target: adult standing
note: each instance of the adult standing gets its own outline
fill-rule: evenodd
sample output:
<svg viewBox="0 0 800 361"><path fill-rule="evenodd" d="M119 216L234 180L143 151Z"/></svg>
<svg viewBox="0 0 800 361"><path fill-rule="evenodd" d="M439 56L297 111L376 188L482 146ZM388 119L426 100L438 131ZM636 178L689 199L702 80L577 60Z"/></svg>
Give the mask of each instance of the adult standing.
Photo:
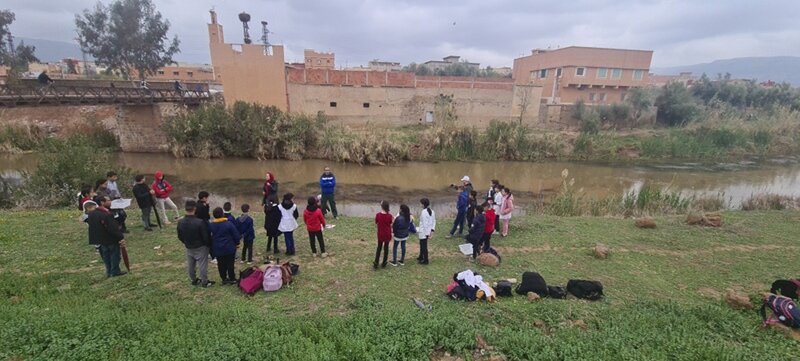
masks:
<svg viewBox="0 0 800 361"><path fill-rule="evenodd" d="M160 170L155 172L155 179L151 186L151 187L155 193L156 201L156 208L160 211L158 215L162 218L162 223L169 226L171 223L168 219L166 213L166 206L175 211L176 215L175 219L181 218L177 207L169 196L173 189L170 183L165 178L164 174Z"/></svg>
<svg viewBox="0 0 800 361"><path fill-rule="evenodd" d="M278 183L275 179L274 175L270 172L266 172L265 181L262 188L262 206L266 206L268 204L268 200L271 195L274 195L277 199L278 195Z"/></svg>
<svg viewBox="0 0 800 361"><path fill-rule="evenodd" d="M135 175L135 184L132 189L134 196L141 211L143 224L146 231L152 231L152 225L150 222L150 215L153 205L153 196L155 193L146 183L145 175Z"/></svg>
<svg viewBox="0 0 800 361"><path fill-rule="evenodd" d="M208 264L209 248L211 240L208 228L208 223L195 216L197 205L197 201L190 200L185 203L185 217L178 222L177 229L177 234L179 239L184 245L186 249L187 263L187 270L191 284L197 286L199 285L205 288L209 287L215 283L208 280L207 270ZM196 267L199 267L200 279L196 275Z"/></svg>
<svg viewBox="0 0 800 361"><path fill-rule="evenodd" d="M241 235L234 224L227 219L222 208L218 207L213 210L212 214L213 218L209 225L212 241L212 247L213 253L218 261L218 269L222 283L227 285L236 283L236 279L234 267L235 254Z"/></svg>
<svg viewBox="0 0 800 361"><path fill-rule="evenodd" d="M118 224L109 211L111 200L108 196L96 196L97 208L89 213L87 220L88 226L89 243L97 246L106 269L106 277L113 277L125 275L127 273L120 270L121 252L120 247L125 245L124 236Z"/></svg>
<svg viewBox="0 0 800 361"><path fill-rule="evenodd" d="M330 167L325 167L323 173L320 178L321 198L321 208L323 215L327 215L327 210L330 209L333 215L334 219L338 219L338 212L336 207L335 194L336 178Z"/></svg>
<svg viewBox="0 0 800 361"><path fill-rule="evenodd" d="M455 234L458 229L459 235L463 234L464 225L467 211L468 207L469 190L463 185L459 187L460 191L459 195L458 195L456 207L457 213L453 226L447 237L448 238L452 238Z"/></svg>
<svg viewBox="0 0 800 361"><path fill-rule="evenodd" d="M503 187L501 192L503 197L503 201L501 206L499 219L502 221L502 226L501 237L507 237L509 232L509 223L514 209L513 200L513 196L510 189L506 187Z"/></svg>

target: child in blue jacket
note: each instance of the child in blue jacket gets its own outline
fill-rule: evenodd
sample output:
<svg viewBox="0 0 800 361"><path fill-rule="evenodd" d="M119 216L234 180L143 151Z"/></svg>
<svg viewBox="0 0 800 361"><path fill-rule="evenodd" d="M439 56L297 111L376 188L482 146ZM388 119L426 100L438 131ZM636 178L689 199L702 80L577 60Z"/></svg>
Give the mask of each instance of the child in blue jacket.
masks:
<svg viewBox="0 0 800 361"><path fill-rule="evenodd" d="M237 284L234 270L235 254L241 236L235 225L226 218L222 208L217 207L213 211L213 218L209 223L209 229L212 239L212 251L218 261L218 269L223 284Z"/></svg>
<svg viewBox="0 0 800 361"><path fill-rule="evenodd" d="M247 262L248 264L252 264L253 249L253 245L255 237L254 228L254 222L252 218L249 214L250 206L246 203L241 206L242 215L237 220L237 224L239 232L242 236L243 242L243 248L241 254L241 258L242 262Z"/></svg>

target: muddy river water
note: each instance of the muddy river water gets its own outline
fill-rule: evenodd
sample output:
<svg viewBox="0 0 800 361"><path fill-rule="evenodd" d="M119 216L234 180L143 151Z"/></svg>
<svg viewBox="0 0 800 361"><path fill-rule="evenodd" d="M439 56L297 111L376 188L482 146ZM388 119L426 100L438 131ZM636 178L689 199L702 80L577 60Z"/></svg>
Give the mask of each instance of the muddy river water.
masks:
<svg viewBox="0 0 800 361"><path fill-rule="evenodd" d="M379 200L385 199L397 204L404 201L416 209L420 197L431 198L439 215L450 215L457 194L447 186L468 175L478 191L485 192L491 179L498 179L513 190L517 204L524 205L545 200L561 187L563 170L568 169L570 179L574 178L574 189L596 197L633 191L647 183L694 195L720 195L727 201L729 207L738 207L742 201L755 194L770 193L800 197L800 162L796 159L775 159L757 163L749 162L715 164L675 163L631 164L627 163L511 162L407 162L386 166L362 166L319 160L290 161L229 158L208 160L196 159L177 159L167 154L120 153L116 157L120 165L134 169L148 175L148 180L152 182L152 172L162 170L176 186L175 198L194 197L200 189L213 193L212 201L232 200L236 205L245 202L260 204L260 188L266 171L272 172L280 183L280 193L294 192L302 204L306 196L319 193L318 180L324 166L332 166L337 178L337 199L341 213L361 216L375 214ZM0 155L0 174L7 178L18 177L20 170L31 170L37 162L36 154ZM127 182L120 181L120 189Z"/></svg>

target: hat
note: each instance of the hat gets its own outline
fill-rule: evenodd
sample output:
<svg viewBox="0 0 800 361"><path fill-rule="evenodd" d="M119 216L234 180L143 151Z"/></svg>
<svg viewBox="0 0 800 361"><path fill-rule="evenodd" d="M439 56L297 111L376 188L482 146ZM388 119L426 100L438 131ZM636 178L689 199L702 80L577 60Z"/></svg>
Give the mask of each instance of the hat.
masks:
<svg viewBox="0 0 800 361"><path fill-rule="evenodd" d="M462 177L461 181L464 182L470 182L470 177L466 175Z"/></svg>
<svg viewBox="0 0 800 361"><path fill-rule="evenodd" d="M163 176L163 172L159 170L160 171L156 171L154 175L157 180L161 179Z"/></svg>

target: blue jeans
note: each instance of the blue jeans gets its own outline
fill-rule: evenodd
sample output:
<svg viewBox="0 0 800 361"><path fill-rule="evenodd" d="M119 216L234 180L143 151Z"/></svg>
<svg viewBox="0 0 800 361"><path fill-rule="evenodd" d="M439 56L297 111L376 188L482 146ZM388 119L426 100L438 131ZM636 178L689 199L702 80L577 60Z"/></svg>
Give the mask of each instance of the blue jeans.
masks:
<svg viewBox="0 0 800 361"><path fill-rule="evenodd" d="M290 255L295 253L295 248L294 244L293 231L291 232L283 232L286 246L286 253Z"/></svg>
<svg viewBox="0 0 800 361"><path fill-rule="evenodd" d="M116 243L111 245L101 245L99 249L101 257L103 261L106 268L106 273L107 277L118 275L121 273L120 268L121 253L119 244Z"/></svg>
<svg viewBox="0 0 800 361"><path fill-rule="evenodd" d="M458 212L452 228L449 234L453 236L458 228L459 234L463 233L465 219L466 215L466 211L464 210L459 210Z"/></svg>
<svg viewBox="0 0 800 361"><path fill-rule="evenodd" d="M400 263L404 263L404 260L406 252L406 243L407 237L406 239L402 239L394 238L393 251L393 259L392 263L396 263L397 261L397 252L398 244L402 245L401 246L401 254Z"/></svg>

